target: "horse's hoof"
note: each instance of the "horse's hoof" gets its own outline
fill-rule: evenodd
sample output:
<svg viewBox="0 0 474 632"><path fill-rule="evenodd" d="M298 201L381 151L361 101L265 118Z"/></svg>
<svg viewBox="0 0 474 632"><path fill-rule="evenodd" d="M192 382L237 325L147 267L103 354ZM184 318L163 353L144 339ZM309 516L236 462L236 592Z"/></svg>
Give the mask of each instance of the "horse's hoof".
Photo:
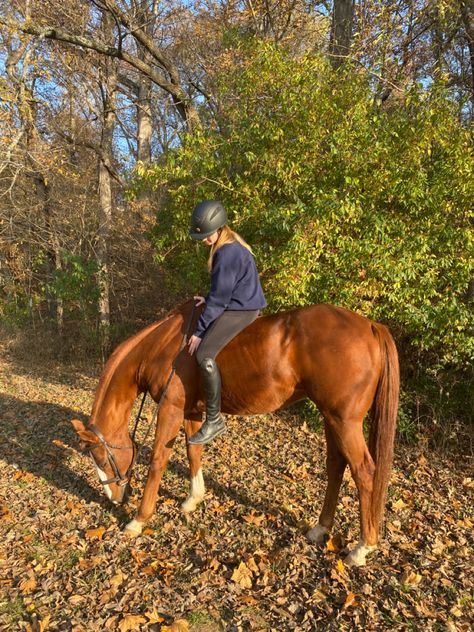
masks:
<svg viewBox="0 0 474 632"><path fill-rule="evenodd" d="M371 552L376 549L376 546L370 544L369 546L359 543L347 556L344 561L347 566L354 567L361 567L366 565L366 556Z"/></svg>
<svg viewBox="0 0 474 632"><path fill-rule="evenodd" d="M140 535L142 533L143 529L143 523L142 523L135 519L132 520L132 521L128 523L124 529L124 534L128 536L129 537L136 537Z"/></svg>
<svg viewBox="0 0 474 632"><path fill-rule="evenodd" d="M329 533L329 529L319 524L317 524L314 528L308 531L306 535L307 539L311 542L320 544L325 542L325 536Z"/></svg>
<svg viewBox="0 0 474 632"><path fill-rule="evenodd" d="M181 505L181 511L184 513L190 513L196 509L200 503L202 503L203 499L201 498L194 498L191 496L185 500Z"/></svg>

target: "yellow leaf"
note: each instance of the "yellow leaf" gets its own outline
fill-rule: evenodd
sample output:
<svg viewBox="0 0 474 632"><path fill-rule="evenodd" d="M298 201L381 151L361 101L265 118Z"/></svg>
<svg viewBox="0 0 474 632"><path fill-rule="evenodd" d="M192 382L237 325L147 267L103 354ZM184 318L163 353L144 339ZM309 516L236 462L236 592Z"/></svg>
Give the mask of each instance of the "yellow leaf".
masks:
<svg viewBox="0 0 474 632"><path fill-rule="evenodd" d="M51 617L50 615L46 615L40 622L39 620L39 632L44 632L48 627Z"/></svg>
<svg viewBox="0 0 474 632"><path fill-rule="evenodd" d="M420 583L422 579L421 575L415 572L411 571L405 571L402 576L402 583L406 585L412 586L416 586Z"/></svg>
<svg viewBox="0 0 474 632"><path fill-rule="evenodd" d="M348 608L348 607L357 605L356 598L356 594L352 592L348 592L345 599L343 606L342 605L343 609Z"/></svg>
<svg viewBox="0 0 474 632"><path fill-rule="evenodd" d="M253 557L252 557L247 560L247 566L252 572L257 573L259 572L259 569Z"/></svg>
<svg viewBox="0 0 474 632"><path fill-rule="evenodd" d="M112 587L118 588L127 576L122 573L122 571L120 571L109 580Z"/></svg>
<svg viewBox="0 0 474 632"><path fill-rule="evenodd" d="M106 530L105 527L97 527L99 528L88 529L86 532L86 538L89 539L97 539L101 540Z"/></svg>
<svg viewBox="0 0 474 632"><path fill-rule="evenodd" d="M343 561L340 559L338 559L336 565L338 572L343 573L345 573L345 567Z"/></svg>
<svg viewBox="0 0 474 632"><path fill-rule="evenodd" d="M234 570L231 580L235 582L241 586L245 588L250 588L252 585L252 571L248 568L244 562L241 562L238 568Z"/></svg>
<svg viewBox="0 0 474 632"><path fill-rule="evenodd" d="M119 624L118 629L122 632L127 632L141 629L140 628L140 625L146 623L147 621L144 616L139 615L135 615L129 614L124 616L124 617Z"/></svg>
<svg viewBox="0 0 474 632"><path fill-rule="evenodd" d="M407 504L401 499L398 500L392 503L392 509L396 511L398 511L407 507Z"/></svg>

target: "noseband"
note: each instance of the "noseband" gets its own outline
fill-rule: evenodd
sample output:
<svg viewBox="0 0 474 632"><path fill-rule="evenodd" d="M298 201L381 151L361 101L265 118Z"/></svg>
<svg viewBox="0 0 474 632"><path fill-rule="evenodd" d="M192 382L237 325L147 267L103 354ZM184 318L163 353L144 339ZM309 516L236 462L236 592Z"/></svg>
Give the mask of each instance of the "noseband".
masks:
<svg viewBox="0 0 474 632"><path fill-rule="evenodd" d="M91 453L91 457L93 458L92 452L95 449L102 446L106 451L109 464L113 471L114 477L101 482L104 486L112 483L116 483L120 486L124 486L129 482L134 464L136 459L137 449L135 442L132 440L132 446L119 446L108 443L98 429L93 426L89 426L88 429L95 434L99 441L99 444L92 445L88 449ZM119 470L114 456L111 450L113 449L120 450L133 450L133 455L131 463L123 476ZM94 458L93 461L97 465Z"/></svg>

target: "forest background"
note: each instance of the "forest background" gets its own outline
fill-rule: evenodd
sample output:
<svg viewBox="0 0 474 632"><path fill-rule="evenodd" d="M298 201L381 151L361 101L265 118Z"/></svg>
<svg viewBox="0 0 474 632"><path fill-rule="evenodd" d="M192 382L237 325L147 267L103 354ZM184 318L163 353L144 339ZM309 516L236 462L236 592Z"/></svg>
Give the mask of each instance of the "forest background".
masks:
<svg viewBox="0 0 474 632"><path fill-rule="evenodd" d="M474 115L474 28L472 4L465 0L262 1L40 0L0 0L0 314L3 336L20 353L64 360L104 359L116 343L208 285L205 249L188 239L187 229L193 205L204 198L218 198L227 206L231 225L252 244L271 312L316 302L332 302L389 324L400 351L403 385L399 428L408 439L422 435L447 443L468 434L474 400L473 160L472 123Z"/></svg>

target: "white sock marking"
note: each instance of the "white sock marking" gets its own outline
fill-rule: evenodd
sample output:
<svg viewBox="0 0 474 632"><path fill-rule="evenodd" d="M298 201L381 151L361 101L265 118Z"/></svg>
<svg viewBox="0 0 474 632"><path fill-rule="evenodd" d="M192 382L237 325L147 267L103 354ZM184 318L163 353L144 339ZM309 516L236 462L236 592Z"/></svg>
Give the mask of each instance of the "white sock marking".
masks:
<svg viewBox="0 0 474 632"><path fill-rule="evenodd" d="M311 542L316 543L320 543L324 542L324 537L329 531L329 529L318 523L315 527L307 532L306 536Z"/></svg>
<svg viewBox="0 0 474 632"><path fill-rule="evenodd" d="M182 503L181 507L183 511L187 513L194 511L199 504L204 499L205 493L205 486L202 472L202 468L200 468L194 477L191 478L190 483L190 493L186 500Z"/></svg>
<svg viewBox="0 0 474 632"><path fill-rule="evenodd" d="M358 567L366 565L366 557L369 553L377 548L375 545L365 545L361 539L356 547L349 553L344 562L349 566L356 566Z"/></svg>

